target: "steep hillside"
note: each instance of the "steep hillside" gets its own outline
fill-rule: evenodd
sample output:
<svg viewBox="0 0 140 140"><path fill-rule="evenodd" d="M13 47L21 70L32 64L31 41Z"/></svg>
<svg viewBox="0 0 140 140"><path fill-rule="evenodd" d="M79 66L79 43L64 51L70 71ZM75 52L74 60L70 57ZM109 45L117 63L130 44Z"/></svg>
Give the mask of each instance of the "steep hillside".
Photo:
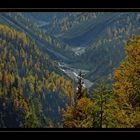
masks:
<svg viewBox="0 0 140 140"><path fill-rule="evenodd" d="M39 13L35 12L31 12L33 13L25 13L23 14L35 20L38 25L38 27L44 29L44 31L45 31L54 36L60 36L64 34L66 32L72 29L73 27L78 26L85 21L87 21L91 19L96 19L97 16L103 13L99 12L90 12L92 13L86 12L55 12L48 12L47 14L44 12Z"/></svg>
<svg viewBox="0 0 140 140"><path fill-rule="evenodd" d="M93 80L98 79L100 78L95 76L98 75L103 76L102 77L106 75L107 77L112 71L112 70L118 66L123 58L124 58L124 47L126 44L127 40L134 35L135 35L139 34L140 24L140 22L139 13L124 13L122 14L117 16L102 32L98 38L86 48L85 53L81 56L82 58L88 60L85 62L92 64L93 66L91 72L87 77L88 77Z"/></svg>
<svg viewBox="0 0 140 140"><path fill-rule="evenodd" d="M42 12L38 13L34 12L30 13L19 13L1 13L1 18L0 22L11 26L20 31L24 31L28 37L36 42L42 51L46 52L52 60L55 60L58 70L56 72L63 75L67 78L75 80L79 71L86 71L85 76L86 80L89 80L88 85L91 82L95 82L103 78L110 77L114 68L116 68L124 57L124 47L127 40L133 35L139 34L140 21L140 17L139 13L115 12L117 13L109 12Z"/></svg>
<svg viewBox="0 0 140 140"><path fill-rule="evenodd" d="M13 27L14 28L20 31L21 31L25 32L28 36L30 38L36 42L41 48L49 54L51 58L58 60L58 59L61 60L68 61L68 58L65 57L71 56L73 52L69 50L68 49L68 45L65 44L61 41L56 38L51 36L51 35L44 33L44 31L37 27L36 23L31 19L23 15L25 14L21 13L15 12L17 13L12 12L14 13L0 13L1 18L0 23L3 23ZM68 50L68 52L66 51Z"/></svg>
<svg viewBox="0 0 140 140"><path fill-rule="evenodd" d="M139 13L123 12L115 12L117 13L111 12L65 12L55 13L28 13L28 17L29 16L39 21L44 21L49 22L49 24L38 27L51 34L60 41L67 45L66 51L60 54L66 54L67 58L70 58L71 61L62 61L69 64L73 68L84 70L90 71L85 74L85 78L93 82L95 82L103 78L111 77L112 72L114 68L116 68L124 57L124 47L127 40L133 35L139 34L140 24L140 17ZM54 31L54 34L50 31L45 29L50 29ZM69 75L70 71L65 72Z"/></svg>
<svg viewBox="0 0 140 140"><path fill-rule="evenodd" d="M109 12L34 12L1 12L0 15L0 127L5 128L16 128L23 127L30 128L63 127L64 120L63 115L67 107L66 116L67 120L66 125L71 126L71 123L77 124L76 126L84 126L95 125L91 122L96 121L93 117L97 118L96 124L100 123L98 118L100 118L102 111L99 111L100 107L99 106L104 104L101 99L108 101L107 109L103 112L110 115L110 110L113 110L115 96L113 95L111 90L113 81L112 76L113 71L119 66L124 58L128 58L125 55L124 50L126 50L125 46L129 46L128 40L132 37L139 34L140 28L140 13L116 12L117 13ZM122 112L122 116L118 115L120 111L116 110L117 117L114 115L113 121L120 117L121 121L125 112ZM103 79L107 81L107 85L103 83L98 88L98 82ZM117 70L116 76L121 80L121 72ZM137 46L137 42L133 41L129 48ZM129 73L125 72L126 76L129 82ZM136 50L133 54L134 56L130 55L134 61ZM75 108L77 105L79 112L75 113ZM80 125L79 123L82 118L86 118ZM133 64L139 65L133 61L129 61ZM132 88L132 84L128 85L125 86ZM116 87L116 93L118 93L117 85ZM110 100L114 101L110 104ZM76 119L76 123L72 121ZM128 53L131 53L128 48ZM112 118L107 116L107 119ZM89 117L86 116L90 113ZM81 116L76 118L75 116ZM139 56L137 58L139 61ZM102 94L104 93L108 96Z"/></svg>
<svg viewBox="0 0 140 140"><path fill-rule="evenodd" d="M60 122L61 118L61 109L66 108L64 107L71 102L69 102L70 96L72 99L74 89L70 80L66 80L64 77L57 74L54 72L58 72L57 66L54 61L51 60L48 55L41 50L39 46L37 46L35 42L30 39L22 32L17 32L16 30L5 25L0 24L0 102L0 113L4 115L1 117L0 126L3 127L49 127L50 121L54 122L57 127L57 122ZM61 126L61 124L58 125Z"/></svg>
<svg viewBox="0 0 140 140"><path fill-rule="evenodd" d="M70 42L71 44L75 45L74 51L76 56L75 61L73 64L74 67L78 67L82 69L89 70L90 72L86 74L86 78L92 81L92 82L96 82L101 79L110 76L114 68L116 68L124 57L124 47L127 41L131 36L139 34L140 24L140 14L138 13L104 13L103 16L94 21L93 20L85 22L83 25L83 23L74 29L73 29L65 34L63 38L66 42Z"/></svg>

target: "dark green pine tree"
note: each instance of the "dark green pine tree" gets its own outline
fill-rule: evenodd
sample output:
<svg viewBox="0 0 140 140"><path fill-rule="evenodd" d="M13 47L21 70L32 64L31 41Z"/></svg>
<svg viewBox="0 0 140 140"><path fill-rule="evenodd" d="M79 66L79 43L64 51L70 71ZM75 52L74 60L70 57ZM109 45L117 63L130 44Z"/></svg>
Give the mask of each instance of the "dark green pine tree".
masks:
<svg viewBox="0 0 140 140"><path fill-rule="evenodd" d="M77 100L81 99L82 98L84 94L83 89L83 85L84 83L82 79L83 79L83 75L81 71L80 72L77 78L78 78L78 85L76 94Z"/></svg>

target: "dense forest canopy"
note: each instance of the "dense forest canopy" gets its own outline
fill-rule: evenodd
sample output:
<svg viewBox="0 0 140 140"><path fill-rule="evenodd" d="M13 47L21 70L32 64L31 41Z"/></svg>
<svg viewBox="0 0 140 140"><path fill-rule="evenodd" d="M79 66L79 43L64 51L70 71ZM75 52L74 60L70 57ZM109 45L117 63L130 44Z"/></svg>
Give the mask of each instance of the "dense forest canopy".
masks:
<svg viewBox="0 0 140 140"><path fill-rule="evenodd" d="M140 26L140 13L127 13L120 12L116 13L106 12L52 12L48 13L44 12L4 12L0 14L0 127L3 128L140 128L140 40L139 32Z"/></svg>
<svg viewBox="0 0 140 140"><path fill-rule="evenodd" d="M52 113L55 109L55 114L57 117L60 116L61 110L65 102L69 103L69 98L72 99L74 89L70 80L67 80L63 77L49 70L53 68L55 64L49 58L47 54L40 51L36 44L29 39L23 32L18 32L4 25L0 25L0 84L1 106L2 113L1 111L2 116L1 120L1 127L18 127L22 126L33 127L47 127L44 122L41 122L43 117L45 121L47 119L45 114L49 113L51 117L54 114ZM49 100L54 99L55 102L47 101L46 97ZM10 119L8 114L5 113L14 113L9 116L13 117ZM14 124L14 120L17 122ZM34 123L30 122L30 121L34 121ZM52 108L53 105L53 110Z"/></svg>

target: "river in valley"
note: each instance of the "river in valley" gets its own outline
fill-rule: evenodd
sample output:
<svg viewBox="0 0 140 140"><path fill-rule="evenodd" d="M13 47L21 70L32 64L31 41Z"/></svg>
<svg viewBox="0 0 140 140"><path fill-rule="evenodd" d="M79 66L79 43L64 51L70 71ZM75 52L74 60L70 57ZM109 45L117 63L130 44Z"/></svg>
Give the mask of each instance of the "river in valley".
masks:
<svg viewBox="0 0 140 140"><path fill-rule="evenodd" d="M87 70L80 69L76 68L73 68L72 66L62 62L60 63L59 61L58 63L60 70L61 70L65 73L71 78L76 81L78 80L78 76L80 71L83 72L81 73L85 75L90 72ZM90 88L94 83L88 80L89 79L84 79L83 77L83 80L84 84L83 84L86 88Z"/></svg>

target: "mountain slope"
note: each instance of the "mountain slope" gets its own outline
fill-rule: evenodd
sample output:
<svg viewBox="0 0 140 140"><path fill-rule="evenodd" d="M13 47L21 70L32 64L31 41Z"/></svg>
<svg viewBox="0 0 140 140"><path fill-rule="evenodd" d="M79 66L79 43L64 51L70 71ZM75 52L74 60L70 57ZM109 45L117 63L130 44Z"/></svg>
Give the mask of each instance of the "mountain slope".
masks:
<svg viewBox="0 0 140 140"><path fill-rule="evenodd" d="M110 84L112 81L112 73L116 67L120 64L122 60L125 56L124 51L127 40L133 36L139 34L140 26L140 13L106 13L102 12L92 13L81 13L83 12L75 13L36 13L17 13L0 13L0 110L1 118L0 127L62 127L62 114L67 105L70 105L74 103L75 86L76 86L77 78L80 71L84 74L83 85L84 86L89 89L93 89L97 82L103 79L107 79Z"/></svg>
<svg viewBox="0 0 140 140"><path fill-rule="evenodd" d="M111 75L112 72L114 68L116 68L124 57L124 47L128 39L134 35L135 35L139 34L140 24L140 17L139 13L104 13L104 18L96 17L99 18L97 21L92 21L94 20L87 21L83 24L82 22L82 24L71 31L67 32L64 36L64 38L67 38L67 42L69 42L75 46L79 52L75 52L76 56L75 58L75 62L73 62L73 66L76 67L87 70L91 71L84 77L93 82L97 82L98 80L106 78ZM76 48L72 50L76 51ZM76 33L76 35L72 34Z"/></svg>
<svg viewBox="0 0 140 140"><path fill-rule="evenodd" d="M92 82L96 82L101 79L110 76L114 68L116 68L124 57L124 48L125 44L130 37L139 33L140 22L140 17L139 13L117 12L116 13L110 12L90 12L92 13L84 12L75 13L77 12L67 13L56 13L52 14L46 13L39 13L37 18L34 16L36 19L50 22L53 22L55 26L51 25L52 24L40 27L43 29L49 28L53 28L55 33L51 35L56 38L65 44L68 44L67 48L66 55L72 61L66 62L67 61L62 61L71 66L71 67L77 69L86 70L90 71L84 77ZM65 30L61 31L58 27L65 27ZM51 16L52 17L48 19L47 16ZM49 30L48 33L52 33ZM69 71L67 73L69 76ZM32 16L34 15L36 14L32 14ZM41 18L39 18L39 14ZM71 51L74 53L73 55ZM71 53L72 55L68 55Z"/></svg>
<svg viewBox="0 0 140 140"><path fill-rule="evenodd" d="M34 39L37 44L39 44L40 48L41 46L43 50L50 54L50 57L57 60L58 59L66 61L69 59L64 56L66 55L65 52L66 52L64 48L65 48L65 44L64 44L58 40L51 36L46 34L35 25L32 20L27 18L21 13L1 13L0 15L2 18L1 23L3 23L11 26L20 31L24 31L28 36L29 38ZM63 49L60 48L62 47Z"/></svg>
<svg viewBox="0 0 140 140"><path fill-rule="evenodd" d="M47 13L5 13L1 14L3 19L1 22L8 24L13 27L23 31L32 39L37 43L41 50L42 50L48 54L50 58L56 61L58 71L56 72L63 75L67 78L72 79L75 81L76 77L74 73L76 70L78 75L79 70L84 71L89 71L85 74L85 78L91 82L96 82L101 79L110 76L114 68L118 66L120 62L124 57L124 48L125 44L130 37L135 34L139 33L140 22L139 13L125 13L117 12L119 13L107 12L95 12L87 13L83 12L75 13L77 12L59 13ZM42 25L37 23L41 21L52 23L54 24ZM54 34L49 31L45 31L46 28L54 29ZM61 28L65 26L66 29L62 31ZM60 68L59 64L64 65Z"/></svg>
<svg viewBox="0 0 140 140"><path fill-rule="evenodd" d="M44 12L39 13L35 12L31 12L33 13L23 13L27 16L35 20L38 25L38 27L42 28L45 31L54 36L59 36L70 30L74 27L81 24L82 22L87 21L91 19L95 19L96 17L97 16L101 14L101 13L98 12L94 13L90 12L92 13L84 12L86 13L80 12L48 12L47 14Z"/></svg>
<svg viewBox="0 0 140 140"><path fill-rule="evenodd" d="M50 118L53 122L57 122L61 120L61 109L65 108L65 106L71 102L69 102L70 96L72 99L74 89L70 80L63 79L65 78L57 74L54 72L58 72L57 66L53 61L49 59L48 55L41 50L39 46L38 46L22 32L18 32L12 28L9 28L8 26L0 24L0 98L1 102L5 102L5 112L0 104L1 109L1 113L5 115L0 123L3 128L5 124L6 127L20 127L21 123L23 125L21 127L48 127L48 123L47 119ZM13 113L17 112L15 110L20 110L24 112L22 117L18 117L16 114L12 114L14 118L12 122L9 117L8 119L8 114L11 110ZM35 121L33 122L30 125L30 121ZM14 104L9 106L9 103ZM15 121L15 124L11 123ZM12 111L14 107L14 111Z"/></svg>

